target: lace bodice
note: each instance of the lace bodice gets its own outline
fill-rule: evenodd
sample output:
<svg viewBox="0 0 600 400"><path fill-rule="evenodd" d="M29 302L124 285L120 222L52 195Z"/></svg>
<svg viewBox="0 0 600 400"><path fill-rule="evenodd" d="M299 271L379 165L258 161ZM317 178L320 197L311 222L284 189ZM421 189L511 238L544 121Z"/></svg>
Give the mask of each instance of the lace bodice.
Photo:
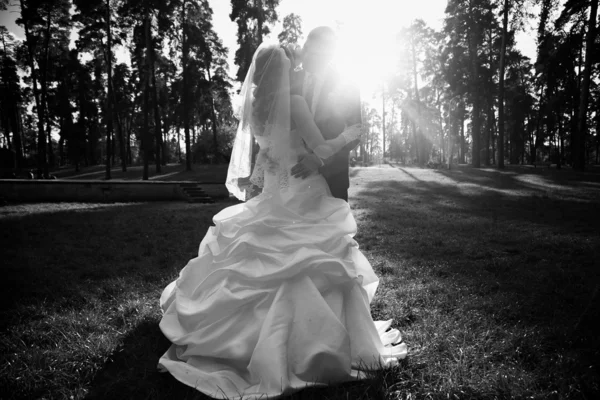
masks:
<svg viewBox="0 0 600 400"><path fill-rule="evenodd" d="M267 191L279 190L289 187L289 173L292 167L297 163L300 156L309 153L302 139L295 131L291 131L291 141L288 155L282 162L278 162L271 157L271 151L273 143L272 140L264 136L256 136L256 140L260 148L256 158L251 178L251 182Z"/></svg>

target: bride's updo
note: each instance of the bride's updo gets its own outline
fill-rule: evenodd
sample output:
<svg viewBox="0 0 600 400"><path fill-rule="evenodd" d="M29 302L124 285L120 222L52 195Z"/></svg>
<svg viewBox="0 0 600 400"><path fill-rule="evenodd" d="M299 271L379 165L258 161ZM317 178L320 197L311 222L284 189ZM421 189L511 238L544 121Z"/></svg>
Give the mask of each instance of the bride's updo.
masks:
<svg viewBox="0 0 600 400"><path fill-rule="evenodd" d="M256 57L255 64L255 70L252 78L255 88L253 93L254 97L252 108L253 125L256 129L255 134L260 136L264 130L264 127L268 120L275 97L279 90L281 90L280 85L282 84L280 80L284 73L287 73L286 68L289 69L290 63L286 61L286 56L284 51L279 45L273 45L260 50Z"/></svg>

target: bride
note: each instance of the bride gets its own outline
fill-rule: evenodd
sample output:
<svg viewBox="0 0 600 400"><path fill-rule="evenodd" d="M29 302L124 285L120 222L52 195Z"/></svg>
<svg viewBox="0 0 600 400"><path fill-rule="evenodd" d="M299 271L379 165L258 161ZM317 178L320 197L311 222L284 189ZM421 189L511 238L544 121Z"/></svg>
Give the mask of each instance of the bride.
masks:
<svg viewBox="0 0 600 400"><path fill-rule="evenodd" d="M357 225L346 202L332 197L324 178L317 174L305 179L296 179L289 173L299 156L312 152L322 159L328 158L361 134L359 127L350 127L332 141L323 139L303 98L290 95L290 62L283 48L276 45L262 45L256 52L241 91L240 121L230 163L226 185L235 196L246 201L250 183L262 188L262 193L243 203L226 208L214 216L214 223L200 244L198 256L188 262L177 280L169 284L162 293L160 302L163 313L159 328L173 344L159 361L159 368L167 371L183 383L215 398L242 399L274 398L310 386L322 386L364 377L366 371L394 364L408 352L396 329L390 329L391 321L372 321L369 306L378 285L378 278L353 239ZM252 167L252 138L258 142L260 149Z"/></svg>

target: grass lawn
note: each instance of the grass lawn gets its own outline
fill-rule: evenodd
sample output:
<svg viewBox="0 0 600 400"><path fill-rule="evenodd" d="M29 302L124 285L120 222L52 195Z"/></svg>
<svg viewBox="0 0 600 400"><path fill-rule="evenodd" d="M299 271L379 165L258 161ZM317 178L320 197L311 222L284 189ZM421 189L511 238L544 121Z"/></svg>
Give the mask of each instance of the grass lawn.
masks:
<svg viewBox="0 0 600 400"><path fill-rule="evenodd" d="M376 319L393 318L409 348L409 356L399 367L377 374L372 380L325 389L308 389L292 396L296 399L392 399L599 398L600 347L594 322L600 314L594 306L575 332L574 328L600 282L600 174L535 169L477 170L462 167L451 171L410 168L395 165L352 169L350 201L359 229L356 238L382 280L371 311ZM0 398L145 399L206 399L168 375L156 372L157 360L170 345L160 332L158 300L163 288L196 253L213 215L232 202L207 205L172 202L127 204L41 204L0 206L1 258L4 276L0 284L2 326L0 332Z"/></svg>

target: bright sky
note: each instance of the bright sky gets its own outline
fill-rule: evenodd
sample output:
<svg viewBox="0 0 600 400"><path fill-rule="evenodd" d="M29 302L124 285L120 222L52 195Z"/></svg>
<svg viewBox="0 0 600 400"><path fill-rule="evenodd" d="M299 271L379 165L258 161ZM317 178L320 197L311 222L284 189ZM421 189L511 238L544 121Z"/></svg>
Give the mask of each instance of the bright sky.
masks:
<svg viewBox="0 0 600 400"><path fill-rule="evenodd" d="M429 27L439 31L442 27L447 0L281 0L278 10L280 20L292 12L302 17L304 36L312 29L321 25L337 26L339 22L343 24L340 34L340 56L338 62L343 73L360 84L364 99L368 99L379 88L381 77L397 64L394 51L396 34L401 28L409 25L415 19L423 19ZM209 0L214 12L214 27L230 51L230 72L233 76L238 68L233 63L233 56L237 47L236 36L237 25L229 19L231 3L225 0ZM521 31L517 36L518 46L525 55L535 59L535 36ZM276 40L277 34L282 30L279 23L272 30L272 39Z"/></svg>
<svg viewBox="0 0 600 400"><path fill-rule="evenodd" d="M302 18L304 35L317 26L326 25L334 27L340 26L340 42L338 66L343 74L359 83L364 94L371 94L380 83L381 75L392 68L396 63L393 50L396 33L404 26L409 25L413 19L422 18L431 28L441 29L447 0L420 0L416 2L393 0L342 0L281 0L278 10L280 20L290 13L295 13ZM214 13L214 27L223 39L225 45L231 49L236 49L236 25L229 20L231 6L229 1L217 0L210 0ZM281 25L277 24L272 30L271 39L276 40L277 35L281 30ZM237 67L233 65L233 50L230 54L231 75L235 73Z"/></svg>
<svg viewBox="0 0 600 400"><path fill-rule="evenodd" d="M337 26L341 22L339 58L340 69L351 79L355 79L360 85L363 92L363 98L367 99L379 88L381 76L396 65L394 46L395 34L403 27L409 25L411 21L418 18L422 19L432 28L439 30L442 26L447 0L281 0L278 10L280 20L292 12L302 17L305 36L313 28L322 25ZM237 25L230 20L231 4L230 0L208 0L214 12L213 22L215 30L223 40L224 44L229 50L230 74L234 76L237 68L233 63L234 54L237 48L236 35ZM518 46L524 54L533 59L535 55L534 35L529 32L520 32L517 36ZM18 12L9 12L19 9L11 6L9 10L0 14L0 24L5 25L21 39L24 35L22 29L13 22L18 16ZM271 38L275 41L281 29L281 24L277 24L272 30ZM129 58L126 52L116 50L118 61L125 61Z"/></svg>

